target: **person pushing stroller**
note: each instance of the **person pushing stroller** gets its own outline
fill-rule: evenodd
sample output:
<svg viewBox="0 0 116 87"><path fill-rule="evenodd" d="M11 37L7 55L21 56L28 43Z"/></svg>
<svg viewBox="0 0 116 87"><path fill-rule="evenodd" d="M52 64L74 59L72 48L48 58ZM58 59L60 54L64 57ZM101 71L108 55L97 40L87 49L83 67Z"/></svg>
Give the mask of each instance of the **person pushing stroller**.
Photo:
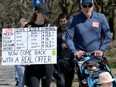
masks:
<svg viewBox="0 0 116 87"><path fill-rule="evenodd" d="M70 18L66 32L66 43L68 47L74 56L79 59L80 58L85 55L85 53L89 52L93 52L95 57L96 56L102 58L105 51L106 51L110 44L111 40L111 33L109 25L106 18L104 14L95 12L93 11L94 7L94 3L93 0L81 0L80 3L81 8L81 12L79 14L75 15Z"/></svg>
<svg viewBox="0 0 116 87"><path fill-rule="evenodd" d="M94 7L94 3L93 0L80 0L80 5L81 9L80 13L77 14L71 17L69 21L66 33L66 43L68 47L74 56L78 59L85 55L86 52L94 52L94 56L96 56L102 58L105 51L106 51L110 44L111 40L111 33L109 25L107 20L104 14L95 12L93 11Z"/></svg>

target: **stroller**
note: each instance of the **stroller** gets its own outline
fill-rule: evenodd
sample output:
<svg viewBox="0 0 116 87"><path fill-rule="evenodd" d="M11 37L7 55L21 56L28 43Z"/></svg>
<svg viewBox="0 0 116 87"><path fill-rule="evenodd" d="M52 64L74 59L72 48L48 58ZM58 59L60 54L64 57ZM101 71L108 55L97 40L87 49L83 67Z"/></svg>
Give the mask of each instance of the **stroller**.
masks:
<svg viewBox="0 0 116 87"><path fill-rule="evenodd" d="M113 78L115 78L115 77L111 72L111 70L105 57L102 58L96 57L92 54L94 53L86 53L83 57L79 59L75 58L74 59L74 64L75 68L74 68L76 75L77 73L79 83L79 87L99 87L97 83L98 83L99 74L102 72L107 71L110 73ZM88 61L95 61L98 65L99 63L99 66L97 70L90 73L88 71L86 65ZM113 82L113 87L116 87L116 81Z"/></svg>

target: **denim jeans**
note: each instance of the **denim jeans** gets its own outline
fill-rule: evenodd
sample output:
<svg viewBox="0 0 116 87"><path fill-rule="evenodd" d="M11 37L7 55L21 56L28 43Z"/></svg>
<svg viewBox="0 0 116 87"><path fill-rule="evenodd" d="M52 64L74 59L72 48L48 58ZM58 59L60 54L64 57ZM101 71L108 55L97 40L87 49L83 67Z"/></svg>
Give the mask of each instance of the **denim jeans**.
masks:
<svg viewBox="0 0 116 87"><path fill-rule="evenodd" d="M16 66L15 69L15 81L19 81L18 78L18 73L17 75Z"/></svg>
<svg viewBox="0 0 116 87"><path fill-rule="evenodd" d="M18 87L24 87L24 76L25 66L23 65L15 65L16 71L18 75Z"/></svg>

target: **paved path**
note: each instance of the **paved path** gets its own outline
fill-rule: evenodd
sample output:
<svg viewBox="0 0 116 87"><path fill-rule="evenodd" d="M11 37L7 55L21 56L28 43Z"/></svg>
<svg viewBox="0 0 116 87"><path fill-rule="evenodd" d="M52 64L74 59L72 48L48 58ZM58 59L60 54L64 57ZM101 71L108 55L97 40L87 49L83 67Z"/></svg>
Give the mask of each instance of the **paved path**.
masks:
<svg viewBox="0 0 116 87"><path fill-rule="evenodd" d="M15 66L1 66L0 64L0 87L16 87L15 84L16 83L15 80L15 71L13 70L15 70L14 67ZM73 82L73 86L71 87L78 87L77 79L76 75L75 78ZM51 87L57 87L55 85L55 81L52 81ZM112 69L113 73L116 74L116 69Z"/></svg>
<svg viewBox="0 0 116 87"><path fill-rule="evenodd" d="M16 83L15 80L15 70L14 66L1 66L0 64L0 87L16 87L15 84ZM52 81L51 87L57 87L55 85L55 81ZM73 87L77 87L77 85L76 84L77 82L73 82ZM76 86L74 86L75 84Z"/></svg>
<svg viewBox="0 0 116 87"><path fill-rule="evenodd" d="M14 66L1 66L0 64L0 87L15 87L15 81L14 74L15 76L14 71Z"/></svg>

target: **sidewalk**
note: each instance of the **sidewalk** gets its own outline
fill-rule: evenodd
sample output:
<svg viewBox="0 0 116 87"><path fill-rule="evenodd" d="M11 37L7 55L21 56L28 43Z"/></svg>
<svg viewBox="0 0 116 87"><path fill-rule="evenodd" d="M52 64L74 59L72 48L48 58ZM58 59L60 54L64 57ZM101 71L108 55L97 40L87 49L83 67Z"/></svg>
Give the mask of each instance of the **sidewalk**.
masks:
<svg viewBox="0 0 116 87"><path fill-rule="evenodd" d="M15 78L14 75L15 77L14 70L14 66L1 66L0 64L0 87L15 87Z"/></svg>
<svg viewBox="0 0 116 87"><path fill-rule="evenodd" d="M15 80L15 70L14 66L1 66L0 64L0 87L16 87L15 84L16 83ZM73 86L71 87L78 87L77 77L75 74L75 78L73 82ZM56 87L55 81L53 79L51 86L52 87ZM113 74L116 74L116 69L112 69Z"/></svg>
<svg viewBox="0 0 116 87"><path fill-rule="evenodd" d="M0 64L0 87L16 87L15 84L16 83L15 80L15 70L14 66L1 66ZM55 81L52 81L51 87L56 87ZM74 80L73 85L72 87L76 87L77 87L77 81L75 82ZM76 85L76 86L75 86L75 85Z"/></svg>

